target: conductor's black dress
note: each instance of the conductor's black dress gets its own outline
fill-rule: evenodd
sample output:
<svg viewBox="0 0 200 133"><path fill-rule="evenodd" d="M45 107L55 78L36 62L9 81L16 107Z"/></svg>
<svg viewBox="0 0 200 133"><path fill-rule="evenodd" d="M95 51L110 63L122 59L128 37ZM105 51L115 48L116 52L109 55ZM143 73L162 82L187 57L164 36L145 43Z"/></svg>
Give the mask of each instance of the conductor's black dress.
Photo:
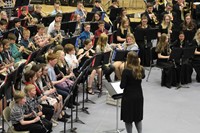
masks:
<svg viewBox="0 0 200 133"><path fill-rule="evenodd" d="M132 73L132 70L125 68L122 74L122 77L120 87L124 90L122 98L121 109L121 120L122 120L127 123L138 122L142 120L143 118L143 95L142 88L141 84L142 80L139 80L134 77ZM145 76L144 71L143 69L142 75L143 73L143 79Z"/></svg>

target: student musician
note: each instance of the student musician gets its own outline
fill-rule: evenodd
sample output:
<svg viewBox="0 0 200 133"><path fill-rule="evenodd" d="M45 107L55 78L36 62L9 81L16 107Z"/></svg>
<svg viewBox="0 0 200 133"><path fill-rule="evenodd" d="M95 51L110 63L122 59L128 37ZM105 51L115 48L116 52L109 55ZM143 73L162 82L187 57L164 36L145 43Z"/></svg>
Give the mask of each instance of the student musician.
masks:
<svg viewBox="0 0 200 133"><path fill-rule="evenodd" d="M110 12L111 9L119 8L119 0L112 0L112 2L110 6L108 8L107 12Z"/></svg>
<svg viewBox="0 0 200 133"><path fill-rule="evenodd" d="M132 33L128 33L126 37L126 41L121 45L117 45L117 49L115 50L122 50L133 51L137 51L137 53L139 49L137 44L136 43L134 35ZM124 64L125 65L123 61L115 61L113 64L113 65L115 69L115 80L121 80L121 75L124 68Z"/></svg>
<svg viewBox="0 0 200 133"><path fill-rule="evenodd" d="M55 22L56 23L61 23L62 21L62 16L63 18L62 13L57 13L53 22L51 22L48 28L48 29L47 33L50 34L54 29Z"/></svg>
<svg viewBox="0 0 200 133"><path fill-rule="evenodd" d="M8 24L9 20L9 19L6 11L1 11L0 14L0 19L3 20L5 20Z"/></svg>
<svg viewBox="0 0 200 133"><path fill-rule="evenodd" d="M120 43L124 43L126 41L126 37L128 33L133 33L131 27L130 28L130 23L128 19L122 19L121 25L120 26L117 30L116 37L117 35L117 42Z"/></svg>
<svg viewBox="0 0 200 133"><path fill-rule="evenodd" d="M171 19L169 15L167 14L165 14L163 18L163 20L159 26L158 37L159 39L161 35L162 34L164 33L168 35L169 39L170 39L173 27L173 22L172 24Z"/></svg>
<svg viewBox="0 0 200 133"><path fill-rule="evenodd" d="M147 3L146 7L146 11L145 12L141 14L141 18L143 15L147 16L148 20L148 24L152 27L154 27L159 24L158 17L157 16L153 11L153 4L149 3Z"/></svg>
<svg viewBox="0 0 200 133"><path fill-rule="evenodd" d="M4 32L8 29L6 28L8 23L4 20L0 20L0 37L3 37Z"/></svg>
<svg viewBox="0 0 200 133"><path fill-rule="evenodd" d="M194 54L194 57L192 61L192 65L197 75L196 76L196 81L199 82L200 82L200 29L198 29L194 37L194 40L192 42L192 46L196 47Z"/></svg>
<svg viewBox="0 0 200 133"><path fill-rule="evenodd" d="M75 15L79 15L81 20L81 22L85 22L86 17L87 13L85 9L84 10L83 2L79 1L77 3L77 9L75 11Z"/></svg>
<svg viewBox="0 0 200 133"><path fill-rule="evenodd" d="M91 12L92 12L96 13L97 11L101 12L102 11L100 5L101 7L101 0L95 0L94 7L93 7Z"/></svg>
<svg viewBox="0 0 200 133"><path fill-rule="evenodd" d="M116 19L116 27L113 28L119 28L121 25L123 19L127 19L130 21L128 22L132 22L130 20L130 18L127 14L127 9L126 8L122 8L120 14Z"/></svg>
<svg viewBox="0 0 200 133"><path fill-rule="evenodd" d="M96 49L96 53L102 53L110 51L112 51L112 47L109 43L108 45L108 36L104 33L102 33L99 37L97 43ZM104 66L102 66L103 74L105 74L105 77L108 82L112 82L112 81L110 77L110 76L114 70L115 69L113 65L109 64L104 64ZM110 60L110 58L107 59Z"/></svg>
<svg viewBox="0 0 200 133"><path fill-rule="evenodd" d="M188 33L187 35L189 35L185 38L190 42L191 42L197 30L197 26L196 23L192 18L191 14L189 13L188 12L185 16L185 20L183 22L180 27L181 27L181 30Z"/></svg>
<svg viewBox="0 0 200 133"><path fill-rule="evenodd" d="M12 109L11 108L11 113L10 118L13 126L16 131L29 131L31 133L44 133L46 132L42 125L41 126L40 119L42 122L42 124L45 124L45 127L48 128L49 132L51 132L51 125L48 126L44 123L43 122L40 117L41 113L37 114L37 116L34 116L34 113L30 111L30 112L25 114L24 111L25 111L23 107L27 105L25 105L27 101L27 100L25 96L25 93L21 91L17 92L15 92L14 97L15 103ZM35 92L34 88L33 90L32 89L33 93ZM31 91L30 93L32 93Z"/></svg>
<svg viewBox="0 0 200 133"><path fill-rule="evenodd" d="M38 31L36 35L34 36L34 40L36 44L36 48L37 47L41 48L49 44L50 42L50 34L49 36L46 32L45 34L45 26L42 24L38 24L37 27L37 31Z"/></svg>
<svg viewBox="0 0 200 133"><path fill-rule="evenodd" d="M38 4L36 5L35 6L35 11L32 11L34 12L30 15L34 18L37 18L38 22L41 22L43 17L44 17L47 15L43 13L42 10L42 6Z"/></svg>
<svg viewBox="0 0 200 133"><path fill-rule="evenodd" d="M60 10L60 1L56 1L54 4L54 9L51 13L52 16L54 16L58 13L62 13L62 10Z"/></svg>
<svg viewBox="0 0 200 133"><path fill-rule="evenodd" d="M14 21L14 29L15 27L14 33L17 38L16 41L16 43L20 43L21 39L22 41L23 35L22 36L23 32L23 29L21 25L21 20L18 18L16 18L12 21Z"/></svg>
<svg viewBox="0 0 200 133"><path fill-rule="evenodd" d="M179 76L178 74L177 77L181 76L180 77L180 83L183 84L191 83L192 81L191 77L193 70L191 63L191 59L186 59L182 58L181 60L177 61L176 60L176 65L181 67L180 70ZM191 45L185 38L184 32L182 30L179 34L179 36L177 40L173 42L171 46L169 46L173 49L174 48L186 48L191 47Z"/></svg>
<svg viewBox="0 0 200 133"><path fill-rule="evenodd" d="M84 48L80 49L79 50L77 54L77 57L79 61L79 69L84 65L85 61L93 57L95 53L95 51L91 48L93 47L92 42L90 39L86 39L84 42ZM99 68L91 68L88 73L89 77L87 89L88 94L94 95L94 90L93 92L92 84L96 75L97 72L98 74L98 88L100 91L101 87L101 76L102 78L101 73L101 69Z"/></svg>
<svg viewBox="0 0 200 133"><path fill-rule="evenodd" d="M28 84L30 85L25 86L24 91L26 95L27 104L24 106L25 114L29 114L33 112L34 111L37 115L38 116L39 116L42 122L40 123L43 123L43 128L47 128L45 130L47 129L48 131L47 133L51 132L52 130L52 123L50 122L51 121L46 118L49 117L47 114L44 114L45 116L45 118L43 118L43 110L44 106L42 108L40 104L39 104L41 101L41 99L38 99L36 93L36 87L32 84ZM47 110L50 112L51 112L51 110Z"/></svg>
<svg viewBox="0 0 200 133"><path fill-rule="evenodd" d="M105 22L103 21L99 21L98 26L99 27L95 32L95 38L98 37L103 33L108 34L108 30L106 29L105 28Z"/></svg>
<svg viewBox="0 0 200 133"><path fill-rule="evenodd" d="M99 12L97 12L94 14L94 18L93 18L92 22L98 22L103 21L105 26L105 29L108 30L110 29L110 27L109 23L108 23L103 20L102 21L102 16L101 12L97 11Z"/></svg>
<svg viewBox="0 0 200 133"><path fill-rule="evenodd" d="M65 39L65 34L64 30L61 30L61 23L57 22L55 23L54 24L54 29L50 34L54 41L57 45L60 44L61 46L63 39L64 37Z"/></svg>
<svg viewBox="0 0 200 133"><path fill-rule="evenodd" d="M77 23L75 30L76 31L72 34L75 36L79 36L80 35L82 31L82 27L81 16L78 14L74 14L73 21L76 21Z"/></svg>
<svg viewBox="0 0 200 133"><path fill-rule="evenodd" d="M168 35L164 33L162 34L161 35L161 36L157 45L156 50L158 57L157 61L157 65L163 68L162 74L161 85L162 86L166 86L167 88L171 88L171 86L176 86L177 82L177 76L175 67L173 62L168 61L170 56L171 51L169 47L169 44Z"/></svg>
<svg viewBox="0 0 200 133"><path fill-rule="evenodd" d="M28 26L28 23L32 22L31 21L30 15L29 17L28 14L28 10L27 12L26 7L22 7L21 11L22 11L21 15L18 17L21 19L27 20L26 21L25 25L22 26Z"/></svg>

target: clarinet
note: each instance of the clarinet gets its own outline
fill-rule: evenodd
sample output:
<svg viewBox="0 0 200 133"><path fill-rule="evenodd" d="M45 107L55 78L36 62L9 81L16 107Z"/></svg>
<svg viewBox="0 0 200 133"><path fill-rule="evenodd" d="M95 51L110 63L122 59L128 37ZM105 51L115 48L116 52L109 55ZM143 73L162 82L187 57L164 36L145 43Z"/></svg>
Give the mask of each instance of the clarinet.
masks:
<svg viewBox="0 0 200 133"><path fill-rule="evenodd" d="M44 96L44 94L37 81L36 83L38 87L41 91L41 95ZM47 104L50 105L49 101L46 99Z"/></svg>
<svg viewBox="0 0 200 133"><path fill-rule="evenodd" d="M46 78L44 78L44 80L46 83L46 85L49 91L52 87L52 90L54 88L53 84L50 79L49 75L47 74L48 81L50 82L50 88L47 82ZM56 90L53 94L53 95L59 104L60 100L58 98L58 94ZM46 77L46 76L45 75L45 77Z"/></svg>
<svg viewBox="0 0 200 133"><path fill-rule="evenodd" d="M35 99L33 100L28 101L24 104L27 105L28 109L32 112L35 117L37 117L38 116L36 112L37 111L33 111L35 110L30 106L30 102L33 101L37 100ZM48 130L44 125L41 119L39 121L42 126L45 130L45 133L49 132L48 131Z"/></svg>

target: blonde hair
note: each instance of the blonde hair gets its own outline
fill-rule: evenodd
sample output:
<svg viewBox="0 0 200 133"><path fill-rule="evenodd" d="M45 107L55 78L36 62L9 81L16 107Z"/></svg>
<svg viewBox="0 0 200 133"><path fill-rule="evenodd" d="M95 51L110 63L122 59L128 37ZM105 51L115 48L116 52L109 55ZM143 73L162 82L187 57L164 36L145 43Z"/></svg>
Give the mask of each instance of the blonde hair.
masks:
<svg viewBox="0 0 200 133"><path fill-rule="evenodd" d="M65 63L67 62L63 61L60 59L61 53L65 53L64 52L63 50L58 50L56 53L58 62L56 63L60 66L67 64Z"/></svg>
<svg viewBox="0 0 200 133"><path fill-rule="evenodd" d="M25 86L24 91L27 96L29 92L33 89L35 89L35 86L33 84L29 84Z"/></svg>
<svg viewBox="0 0 200 133"><path fill-rule="evenodd" d="M128 33L126 37L127 40L128 37L132 38L133 42L134 45L135 41L136 43L134 35L132 33Z"/></svg>
<svg viewBox="0 0 200 133"><path fill-rule="evenodd" d="M164 29L167 28L169 30L171 30L173 25L173 22L172 24L171 19L169 15L167 14L166 13L163 17L163 21L162 21L161 25ZM168 25L165 21L166 16L167 17L169 17L170 21Z"/></svg>
<svg viewBox="0 0 200 133"><path fill-rule="evenodd" d="M102 52L103 52L107 43L108 39L108 38L107 34L103 33L99 36L99 38L97 42L97 46L100 46Z"/></svg>
<svg viewBox="0 0 200 133"><path fill-rule="evenodd" d="M200 27L196 32L194 38L196 40L200 42Z"/></svg>
<svg viewBox="0 0 200 133"><path fill-rule="evenodd" d="M18 101L24 98L25 97L25 93L21 91L15 91L14 95L14 99L16 103L20 102Z"/></svg>
<svg viewBox="0 0 200 133"><path fill-rule="evenodd" d="M128 26L127 32L130 33L131 32L130 27L130 23L128 19L127 18L123 18L121 22L120 29L123 35L124 33L125 28L124 25L127 21L129 24L129 28Z"/></svg>
<svg viewBox="0 0 200 133"><path fill-rule="evenodd" d="M23 31L23 35L25 35L30 34L30 30L26 29L24 30Z"/></svg>

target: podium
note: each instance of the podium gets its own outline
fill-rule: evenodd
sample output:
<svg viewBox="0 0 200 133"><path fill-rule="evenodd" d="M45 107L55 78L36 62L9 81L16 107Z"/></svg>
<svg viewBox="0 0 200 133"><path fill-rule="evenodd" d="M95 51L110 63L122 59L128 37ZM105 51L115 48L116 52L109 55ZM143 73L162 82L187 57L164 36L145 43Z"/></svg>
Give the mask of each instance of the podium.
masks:
<svg viewBox="0 0 200 133"><path fill-rule="evenodd" d="M119 133L123 131L124 130L126 129L122 128L124 129L119 129L118 127L119 111L119 101L122 97L123 91L124 90L120 88L120 81L116 82L108 83L104 84L106 85L106 90L107 88L108 92L113 99L117 101L116 108L116 128L112 130L104 131L104 133Z"/></svg>

